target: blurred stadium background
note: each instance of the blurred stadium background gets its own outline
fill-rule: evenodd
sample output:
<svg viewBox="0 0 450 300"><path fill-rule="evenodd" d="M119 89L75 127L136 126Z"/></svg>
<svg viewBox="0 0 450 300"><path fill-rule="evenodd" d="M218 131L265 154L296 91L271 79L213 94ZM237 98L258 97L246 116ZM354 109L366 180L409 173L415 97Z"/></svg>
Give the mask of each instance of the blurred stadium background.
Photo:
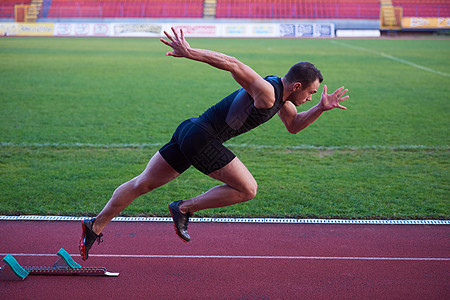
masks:
<svg viewBox="0 0 450 300"><path fill-rule="evenodd" d="M281 21L332 24L332 33L354 36L371 36L409 34L446 34L450 28L450 0L285 0L113 0L0 0L0 28L2 35L44 35L43 24L102 22L106 24L113 22L139 22L230 23L250 22L255 23ZM31 25L26 28L10 28L7 23L37 23L42 25ZM83 31L79 25L78 33Z"/></svg>

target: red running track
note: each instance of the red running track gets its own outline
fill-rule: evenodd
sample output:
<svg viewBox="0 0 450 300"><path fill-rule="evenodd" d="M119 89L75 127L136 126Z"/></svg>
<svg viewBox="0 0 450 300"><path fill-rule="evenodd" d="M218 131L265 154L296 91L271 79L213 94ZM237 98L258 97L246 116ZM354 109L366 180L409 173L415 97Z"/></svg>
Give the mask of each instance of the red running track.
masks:
<svg viewBox="0 0 450 300"><path fill-rule="evenodd" d="M104 299L253 299L450 299L450 293L450 227L446 225L364 225L191 223L189 231L193 241L184 244L175 234L171 223L145 222L111 222L104 232L104 243L92 246L90 258L84 263L79 256L77 247L81 231L79 222L30 221L0 221L0 255L12 254L22 266L51 266L59 258L55 255L61 247L67 250L78 263L85 267L105 267L111 272L120 272L120 277L68 276L29 276L23 281L0 281L0 299L81 299L85 298Z"/></svg>

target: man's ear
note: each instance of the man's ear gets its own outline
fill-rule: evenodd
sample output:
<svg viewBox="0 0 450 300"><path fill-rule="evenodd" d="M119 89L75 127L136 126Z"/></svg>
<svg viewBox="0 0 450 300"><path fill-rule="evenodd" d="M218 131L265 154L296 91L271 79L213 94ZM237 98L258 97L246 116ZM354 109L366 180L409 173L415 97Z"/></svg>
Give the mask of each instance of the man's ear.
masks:
<svg viewBox="0 0 450 300"><path fill-rule="evenodd" d="M302 88L302 84L299 82L295 82L293 86L293 91L300 90Z"/></svg>

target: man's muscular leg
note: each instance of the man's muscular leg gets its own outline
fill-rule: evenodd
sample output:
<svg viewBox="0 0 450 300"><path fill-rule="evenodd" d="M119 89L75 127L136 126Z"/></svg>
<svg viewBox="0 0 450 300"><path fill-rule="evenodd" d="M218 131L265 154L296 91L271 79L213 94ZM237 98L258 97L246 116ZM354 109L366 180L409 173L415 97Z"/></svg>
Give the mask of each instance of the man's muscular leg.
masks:
<svg viewBox="0 0 450 300"><path fill-rule="evenodd" d="M145 169L140 175L121 185L115 190L111 198L104 208L96 218L93 227L93 231L98 234L102 231L105 226L109 223L111 219L117 215L127 207L134 200L138 197L153 190L154 189L167 183L179 176L180 174L171 167L160 154L158 151L151 159Z"/></svg>
<svg viewBox="0 0 450 300"><path fill-rule="evenodd" d="M212 172L209 176L225 183L225 184L214 187L205 193L193 198L185 200L180 204L180 211L184 213L189 212L193 213L202 209L223 207L250 200L255 197L257 190L257 184L252 175L243 163L236 157L231 162L224 167L216 171Z"/></svg>

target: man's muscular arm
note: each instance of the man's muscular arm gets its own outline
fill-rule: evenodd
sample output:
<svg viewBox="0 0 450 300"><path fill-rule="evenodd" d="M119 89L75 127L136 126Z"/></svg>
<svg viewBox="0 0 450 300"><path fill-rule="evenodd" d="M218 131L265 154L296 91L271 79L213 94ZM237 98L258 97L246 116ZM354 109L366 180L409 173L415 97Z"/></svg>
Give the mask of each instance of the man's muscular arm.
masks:
<svg viewBox="0 0 450 300"><path fill-rule="evenodd" d="M189 43L185 40L183 31L181 29L179 34L172 27L173 36L165 31L164 33L170 41L161 38L161 41L165 44L171 47L173 51L165 53L167 56L182 57L206 63L216 68L230 72L233 77L252 97L255 101L255 106L259 108L269 108L273 106L275 99L275 95L273 87L251 68L233 57L214 51L202 49L194 49L190 47Z"/></svg>
<svg viewBox="0 0 450 300"><path fill-rule="evenodd" d="M278 114L280 118L289 132L295 134L307 127L320 117L323 112L336 108L347 109L339 103L349 98L346 94L348 90L343 87L338 88L333 94L327 94L327 87L325 84L323 90L320 101L318 104L306 111L298 113L296 107L290 102L286 102L284 106L280 110Z"/></svg>

